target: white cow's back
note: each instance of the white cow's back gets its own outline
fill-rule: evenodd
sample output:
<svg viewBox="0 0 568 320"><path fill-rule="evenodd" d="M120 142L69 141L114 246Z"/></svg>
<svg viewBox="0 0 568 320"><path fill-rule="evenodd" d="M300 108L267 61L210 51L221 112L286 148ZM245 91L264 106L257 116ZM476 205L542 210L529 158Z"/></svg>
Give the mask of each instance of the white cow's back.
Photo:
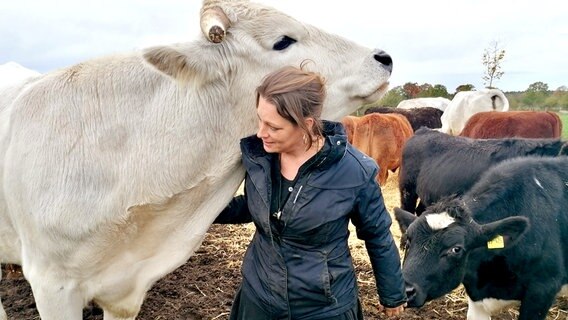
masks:
<svg viewBox="0 0 568 320"><path fill-rule="evenodd" d="M450 100L446 98L442 97L427 97L423 98L418 98L403 100L397 105L397 108L408 109L415 108L428 107L432 107L444 111L450 102Z"/></svg>
<svg viewBox="0 0 568 320"><path fill-rule="evenodd" d="M503 92L497 89L486 89L478 91L462 91L457 93L448 105L441 117L442 126L438 131L453 135L459 135L463 129L467 121L473 114L484 111L496 111L503 112L509 110L509 102Z"/></svg>
<svg viewBox="0 0 568 320"><path fill-rule="evenodd" d="M9 62L4 64L0 65L0 89L8 86L16 84L31 77L39 76L41 74L34 70L26 68L15 62Z"/></svg>

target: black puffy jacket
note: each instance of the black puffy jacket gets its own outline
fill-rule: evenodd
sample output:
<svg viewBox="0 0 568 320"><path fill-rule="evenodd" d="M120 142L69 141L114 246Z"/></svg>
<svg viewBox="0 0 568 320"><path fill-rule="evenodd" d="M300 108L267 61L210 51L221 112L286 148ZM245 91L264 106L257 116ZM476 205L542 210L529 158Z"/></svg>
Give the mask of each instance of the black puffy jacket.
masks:
<svg viewBox="0 0 568 320"><path fill-rule="evenodd" d="M400 267L400 257L390 232L391 218L385 207L380 189L375 179L378 168L373 160L348 144L341 124L325 121L324 126L327 147L325 156L297 177L295 186L283 208L280 220L283 226L277 234L271 226L270 207L272 194L271 163L273 155L265 152L260 139L253 135L241 140L242 159L246 171L244 196L235 197L217 219L215 223L233 223L254 222L256 231L244 257L242 268L243 280L242 290L246 290L247 295L260 302L261 307L278 318L301 319L321 319L344 313L356 303L358 293L355 273L348 245L350 219L355 226L358 238L365 241L375 275L380 301L383 305L393 307L403 304L406 298Z"/></svg>

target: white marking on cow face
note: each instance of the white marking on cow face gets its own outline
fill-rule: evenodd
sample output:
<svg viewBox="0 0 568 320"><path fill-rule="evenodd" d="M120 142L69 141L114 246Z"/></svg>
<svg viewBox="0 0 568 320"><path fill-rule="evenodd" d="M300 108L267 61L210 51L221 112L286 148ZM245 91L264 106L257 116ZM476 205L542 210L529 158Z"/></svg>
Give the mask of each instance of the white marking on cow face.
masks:
<svg viewBox="0 0 568 320"><path fill-rule="evenodd" d="M565 286L562 286L560 292L556 295L559 296L568 297L568 285L563 285Z"/></svg>
<svg viewBox="0 0 568 320"><path fill-rule="evenodd" d="M443 229L447 227L455 221L454 217L449 216L447 212L443 212L441 213L433 214L429 214L425 217L428 224L431 228L433 230L439 230Z"/></svg>
<svg viewBox="0 0 568 320"><path fill-rule="evenodd" d="M491 320L491 315L495 314L499 311L507 307L520 304L520 301L514 300L502 300L491 298L487 298L480 301L473 301L468 296L468 305L467 320Z"/></svg>
<svg viewBox="0 0 568 320"><path fill-rule="evenodd" d="M544 190L544 188L540 182L536 177L533 177L533 178L535 182L540 188Z"/></svg>

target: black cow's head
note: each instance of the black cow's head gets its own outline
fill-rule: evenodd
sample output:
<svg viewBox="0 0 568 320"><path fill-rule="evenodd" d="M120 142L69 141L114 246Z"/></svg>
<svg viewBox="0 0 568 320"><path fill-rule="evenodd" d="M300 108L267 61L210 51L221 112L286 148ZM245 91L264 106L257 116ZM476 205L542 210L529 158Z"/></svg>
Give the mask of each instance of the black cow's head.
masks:
<svg viewBox="0 0 568 320"><path fill-rule="evenodd" d="M395 216L401 230L405 231L407 240L404 249L403 274L406 284L409 307L421 307L425 302L440 297L456 288L462 281L468 266L468 256L475 249L489 246L488 242L500 236L504 237L506 246L512 245L515 240L528 228L528 219L521 217L511 217L483 225L479 224L473 220L470 214L458 198L447 202L442 201L430 207L419 217L399 208L394 209Z"/></svg>

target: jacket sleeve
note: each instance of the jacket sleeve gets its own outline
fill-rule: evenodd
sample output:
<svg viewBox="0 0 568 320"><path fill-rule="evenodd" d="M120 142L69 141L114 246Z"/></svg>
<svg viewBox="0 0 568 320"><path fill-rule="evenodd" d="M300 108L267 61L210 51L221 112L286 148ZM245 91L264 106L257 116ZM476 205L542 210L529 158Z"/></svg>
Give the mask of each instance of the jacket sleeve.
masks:
<svg viewBox="0 0 568 320"><path fill-rule="evenodd" d="M355 225L358 238L364 240L373 270L380 301L383 306L390 307L396 307L403 304L407 301L405 290L405 286L401 270L401 262L399 253L390 231L390 227L392 223L391 217L385 207L381 189L372 174L372 180L367 183L359 193L357 204L352 219L353 224Z"/></svg>
<svg viewBox="0 0 568 320"><path fill-rule="evenodd" d="M234 197L231 201L215 219L214 224L242 224L251 222L252 218L248 208L246 197L245 195L241 195Z"/></svg>

